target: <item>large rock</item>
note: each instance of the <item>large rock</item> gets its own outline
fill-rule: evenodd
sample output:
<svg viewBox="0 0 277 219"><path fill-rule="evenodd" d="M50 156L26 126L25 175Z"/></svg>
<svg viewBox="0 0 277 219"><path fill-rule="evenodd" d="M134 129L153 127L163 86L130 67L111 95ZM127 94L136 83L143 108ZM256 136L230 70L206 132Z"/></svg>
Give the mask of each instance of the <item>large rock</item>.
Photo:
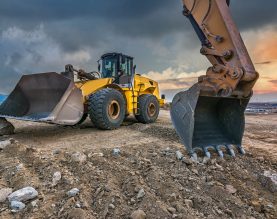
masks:
<svg viewBox="0 0 277 219"><path fill-rule="evenodd" d="M86 213L83 209L77 208L75 208L71 210L68 214L67 219L87 219L88 217L87 218Z"/></svg>
<svg viewBox="0 0 277 219"><path fill-rule="evenodd" d="M24 203L17 201L11 201L10 206L12 210L12 212L18 212L24 209L26 206Z"/></svg>
<svg viewBox="0 0 277 219"><path fill-rule="evenodd" d="M235 194L237 192L237 188L236 190L232 185L226 185L225 188L227 192L231 194Z"/></svg>
<svg viewBox="0 0 277 219"><path fill-rule="evenodd" d="M192 208L193 208L193 204L194 205L192 200L188 199L185 199L184 202L187 207Z"/></svg>
<svg viewBox="0 0 277 219"><path fill-rule="evenodd" d="M265 188L274 193L277 192L277 175L276 173L272 173L269 171L264 171L264 173L259 176L259 179L261 183Z"/></svg>
<svg viewBox="0 0 277 219"><path fill-rule="evenodd" d="M182 160L184 156L179 150L177 151L176 152L176 156L177 160Z"/></svg>
<svg viewBox="0 0 277 219"><path fill-rule="evenodd" d="M67 192L67 194L69 197L73 197L77 195L80 191L78 188L75 188L71 189L71 190Z"/></svg>
<svg viewBox="0 0 277 219"><path fill-rule="evenodd" d="M3 150L7 147L12 144L11 140L3 140L5 141L0 141L0 150Z"/></svg>
<svg viewBox="0 0 277 219"><path fill-rule="evenodd" d="M146 215L144 211L140 210L137 210L132 213L130 218L133 219L145 219L146 217Z"/></svg>
<svg viewBox="0 0 277 219"><path fill-rule="evenodd" d="M61 172L58 171L53 174L52 182L52 186L56 186L61 179L62 175L61 177Z"/></svg>
<svg viewBox="0 0 277 219"><path fill-rule="evenodd" d="M120 149L116 148L115 147L112 151L112 154L115 156L119 156L121 152Z"/></svg>
<svg viewBox="0 0 277 219"><path fill-rule="evenodd" d="M12 193L8 196L8 199L10 202L13 201L23 202L34 198L38 196L38 192L32 187L27 187L23 188Z"/></svg>
<svg viewBox="0 0 277 219"><path fill-rule="evenodd" d="M144 197L145 196L145 192L144 189L140 189L137 195L137 199L140 199Z"/></svg>
<svg viewBox="0 0 277 219"><path fill-rule="evenodd" d="M10 194L12 193L12 189L10 188L3 188L1 189L0 190L0 203L5 202L5 201Z"/></svg>
<svg viewBox="0 0 277 219"><path fill-rule="evenodd" d="M78 152L74 153L71 155L72 160L76 162L83 163L86 161L87 157L84 153Z"/></svg>
<svg viewBox="0 0 277 219"><path fill-rule="evenodd" d="M14 134L14 130L15 130L14 126L4 118L0 118L0 136L7 135L9 135Z"/></svg>

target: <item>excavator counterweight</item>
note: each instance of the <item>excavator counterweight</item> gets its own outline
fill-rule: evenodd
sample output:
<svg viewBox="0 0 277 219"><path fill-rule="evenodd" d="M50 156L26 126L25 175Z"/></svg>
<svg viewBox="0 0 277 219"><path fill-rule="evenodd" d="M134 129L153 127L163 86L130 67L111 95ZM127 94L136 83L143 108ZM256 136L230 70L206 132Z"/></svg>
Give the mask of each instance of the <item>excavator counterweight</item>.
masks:
<svg viewBox="0 0 277 219"><path fill-rule="evenodd" d="M236 147L241 154L245 153L242 147L242 141L245 124L244 112L252 95L252 89L258 77L258 75L250 58L239 32L234 23L229 8L230 2L225 0L183 0L184 9L183 13L190 21L202 45L200 52L208 58L212 65L207 71L206 75L199 77L198 82L188 90L178 93L173 100L171 110L171 117L177 132L190 155L196 157L198 151L202 151L207 157L211 157L210 149L214 149L221 158L225 151L232 156L236 156L234 150Z"/></svg>

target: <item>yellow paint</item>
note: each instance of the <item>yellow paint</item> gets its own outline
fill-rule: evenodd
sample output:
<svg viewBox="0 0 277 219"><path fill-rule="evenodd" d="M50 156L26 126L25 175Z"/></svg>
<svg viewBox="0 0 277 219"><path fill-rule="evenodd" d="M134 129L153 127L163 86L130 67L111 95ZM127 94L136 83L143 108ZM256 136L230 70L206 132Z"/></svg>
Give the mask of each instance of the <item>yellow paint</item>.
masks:
<svg viewBox="0 0 277 219"><path fill-rule="evenodd" d="M75 83L76 86L82 90L83 98L84 96L84 101L86 102L88 96L94 93L103 88L107 87L107 85L111 84L113 80L112 78L103 78L105 79L92 80L83 82L79 82Z"/></svg>
<svg viewBox="0 0 277 219"><path fill-rule="evenodd" d="M138 98L140 95L147 94L151 94L157 97L157 98L162 108L164 104L164 100L160 97L159 87L157 82L145 77L136 74L134 78L133 89L132 87L128 88L123 88L119 86L112 87L122 92L124 94L126 101L126 110L128 114L137 114L138 102ZM94 93L104 88L111 87L112 85L113 79L111 78L106 78L102 79L94 80L82 82L76 82L75 85L82 90L82 92L84 99L84 100L85 105L87 101L89 96Z"/></svg>

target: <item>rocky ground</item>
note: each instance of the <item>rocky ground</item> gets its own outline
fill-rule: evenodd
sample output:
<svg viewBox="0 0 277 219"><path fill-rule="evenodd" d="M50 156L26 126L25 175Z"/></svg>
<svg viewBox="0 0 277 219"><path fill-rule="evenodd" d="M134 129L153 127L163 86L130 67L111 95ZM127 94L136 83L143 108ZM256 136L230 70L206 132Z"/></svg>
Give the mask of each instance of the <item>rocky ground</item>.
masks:
<svg viewBox="0 0 277 219"><path fill-rule="evenodd" d="M187 155L181 160L176 159L176 151L185 152L171 124L167 110L162 112L157 124L145 125L137 123L132 119L127 120L120 129L112 131L100 131L96 129L88 121L79 127L66 127L36 123L12 121L16 129L16 135L0 137L0 148L2 143L2 150L0 149L0 218L102 218L131 218L136 219L151 218L188 218L239 218L244 219L277 218L277 193L276 189L277 175L273 174L277 172L277 120L276 115L247 115L247 126L244 142L247 154L233 158L227 155L223 160L212 154L213 160L200 159L198 163L192 162ZM30 187L34 189L22 198L18 193L9 194L25 187Z"/></svg>

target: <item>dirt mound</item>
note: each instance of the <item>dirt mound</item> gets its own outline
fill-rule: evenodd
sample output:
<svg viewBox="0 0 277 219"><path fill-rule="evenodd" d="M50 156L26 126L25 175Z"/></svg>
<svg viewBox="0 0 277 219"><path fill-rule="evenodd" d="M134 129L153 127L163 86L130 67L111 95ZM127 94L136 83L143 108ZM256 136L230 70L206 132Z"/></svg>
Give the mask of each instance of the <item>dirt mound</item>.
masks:
<svg viewBox="0 0 277 219"><path fill-rule="evenodd" d="M247 156L232 158L226 154L224 161L212 154L214 160L200 159L198 163L193 162L186 156L180 162L176 157L176 150L185 153L167 116L162 115L158 123L150 125L138 124L131 120L118 130L108 132L95 130L89 123L77 128L50 126L30 123L27 130L23 127L26 123L16 123L17 133L13 138L17 140L0 152L0 189L6 187L15 190L30 186L34 187L39 194L37 199L26 202L26 207L18 213L12 213L7 201L1 204L0 213L2 218L129 218L139 214L141 218L160 218L277 218L276 208L277 204L276 194L268 189L258 178L266 171L276 172L277 168L276 159L267 156L267 151L256 151L255 147L247 146ZM117 156L113 154L113 148L119 148L120 152ZM68 190L77 189L73 195L69 195ZM57 177L53 185L53 176ZM245 142L251 141L246 137Z"/></svg>

